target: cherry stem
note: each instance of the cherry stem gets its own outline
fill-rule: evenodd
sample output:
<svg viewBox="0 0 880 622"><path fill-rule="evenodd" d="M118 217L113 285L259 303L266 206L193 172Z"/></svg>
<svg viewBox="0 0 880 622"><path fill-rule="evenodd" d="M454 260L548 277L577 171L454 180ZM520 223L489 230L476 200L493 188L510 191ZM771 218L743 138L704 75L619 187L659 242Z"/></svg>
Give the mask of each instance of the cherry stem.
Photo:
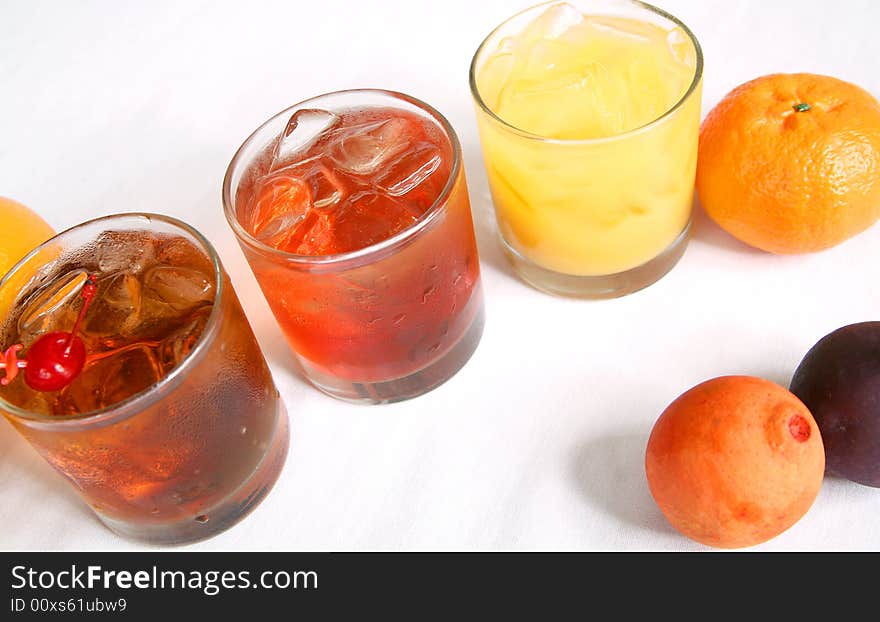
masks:
<svg viewBox="0 0 880 622"><path fill-rule="evenodd" d="M66 347L64 352L65 356L69 356L73 343L73 341L78 331L80 325L96 293L96 284L97 276L91 273L87 279L82 291L83 305L78 315L67 341Z"/></svg>

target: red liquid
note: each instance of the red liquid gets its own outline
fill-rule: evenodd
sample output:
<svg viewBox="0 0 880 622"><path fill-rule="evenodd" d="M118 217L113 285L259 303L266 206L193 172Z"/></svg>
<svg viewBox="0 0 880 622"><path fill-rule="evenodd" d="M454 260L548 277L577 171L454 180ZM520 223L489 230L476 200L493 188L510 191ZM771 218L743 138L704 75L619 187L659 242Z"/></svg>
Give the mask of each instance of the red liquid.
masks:
<svg viewBox="0 0 880 622"><path fill-rule="evenodd" d="M330 125L311 145L273 163L269 173L257 180L255 191L242 221L254 236L274 248L295 254L328 255L349 252L375 244L412 226L436 200L449 177L452 156L449 144L441 139L436 129L412 114L392 109L369 109L337 115L317 110L298 111L288 128L290 137L316 117L321 125Z"/></svg>
<svg viewBox="0 0 880 622"><path fill-rule="evenodd" d="M290 122L294 132L310 123L322 129L287 155L285 145L277 146L244 177L237 194L238 218L253 236L276 249L300 255L324 256L355 251L380 243L412 227L421 227L417 234L367 259L326 266L305 265L245 248L255 274L293 350L320 372L355 382L383 382L408 376L439 360L457 344L482 310L478 258L464 176L459 166L453 180L453 154L450 140L434 125L409 112L390 108L352 110L336 116L320 110L299 111ZM440 198L443 210L431 209Z"/></svg>

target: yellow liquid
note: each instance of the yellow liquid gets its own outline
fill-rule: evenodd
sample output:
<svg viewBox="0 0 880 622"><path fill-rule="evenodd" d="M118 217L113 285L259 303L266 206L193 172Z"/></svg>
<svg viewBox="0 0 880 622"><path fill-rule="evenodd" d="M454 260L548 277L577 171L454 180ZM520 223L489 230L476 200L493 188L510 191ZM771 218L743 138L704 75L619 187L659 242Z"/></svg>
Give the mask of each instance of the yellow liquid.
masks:
<svg viewBox="0 0 880 622"><path fill-rule="evenodd" d="M663 116L684 99L694 81L698 52L686 32L628 18L584 15L569 4L556 4L545 11L516 35L502 39L476 69L477 90L486 106L505 123L478 109L478 122L486 167L501 234L512 249L543 268L566 274L587 276L616 274L647 263L672 244L689 223L693 192L700 113L700 86L671 114Z"/></svg>

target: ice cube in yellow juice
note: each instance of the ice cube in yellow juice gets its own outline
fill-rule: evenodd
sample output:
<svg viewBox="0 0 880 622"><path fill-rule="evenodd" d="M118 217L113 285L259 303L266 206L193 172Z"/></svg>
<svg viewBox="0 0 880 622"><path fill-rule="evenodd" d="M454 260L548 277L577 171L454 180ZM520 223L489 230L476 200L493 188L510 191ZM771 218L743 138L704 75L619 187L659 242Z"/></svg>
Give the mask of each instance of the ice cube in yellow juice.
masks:
<svg viewBox="0 0 880 622"><path fill-rule="evenodd" d="M516 252L544 268L565 274L586 276L615 274L640 266L660 254L680 236L689 222L692 202L700 112L696 43L681 27L668 28L633 18L586 15L567 3L553 5L516 34L502 39L475 69L476 90L485 107L495 115L477 113L486 167L502 237Z"/></svg>

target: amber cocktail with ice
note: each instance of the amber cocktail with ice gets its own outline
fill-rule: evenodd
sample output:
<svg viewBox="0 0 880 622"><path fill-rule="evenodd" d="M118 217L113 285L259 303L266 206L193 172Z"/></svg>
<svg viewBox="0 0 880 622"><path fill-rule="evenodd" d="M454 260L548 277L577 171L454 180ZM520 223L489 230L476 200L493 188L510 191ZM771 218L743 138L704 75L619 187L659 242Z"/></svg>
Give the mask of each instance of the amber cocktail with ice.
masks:
<svg viewBox="0 0 880 622"><path fill-rule="evenodd" d="M327 94L299 104L266 121L240 148L227 171L223 192L225 213L264 293L307 378L319 388L338 398L371 403L392 402L420 395L450 378L470 358L482 334L483 304L478 256L458 140L450 125L436 110L406 95L378 90L358 90Z"/></svg>
<svg viewBox="0 0 880 622"><path fill-rule="evenodd" d="M178 220L156 215L123 214L88 222L56 236L21 261L0 283L0 348L7 352L0 374L0 410L54 468L71 481L107 526L124 535L157 543L179 543L208 537L237 521L259 502L279 475L288 447L287 415L264 359L227 276L210 244L196 231ZM50 365L44 365L46 337L61 334L55 357L82 358L74 372L56 382ZM44 379L31 372L40 364L48 370ZM80 349L64 348L66 338Z"/></svg>

